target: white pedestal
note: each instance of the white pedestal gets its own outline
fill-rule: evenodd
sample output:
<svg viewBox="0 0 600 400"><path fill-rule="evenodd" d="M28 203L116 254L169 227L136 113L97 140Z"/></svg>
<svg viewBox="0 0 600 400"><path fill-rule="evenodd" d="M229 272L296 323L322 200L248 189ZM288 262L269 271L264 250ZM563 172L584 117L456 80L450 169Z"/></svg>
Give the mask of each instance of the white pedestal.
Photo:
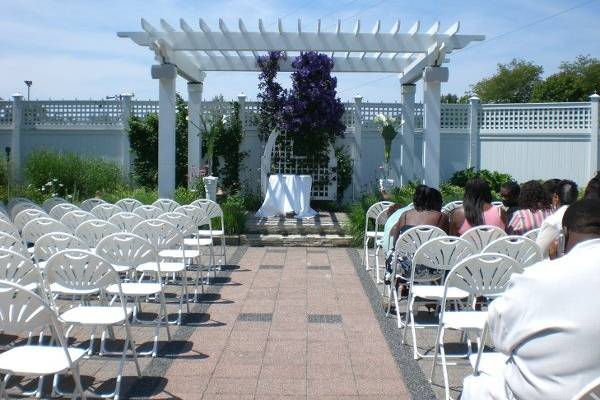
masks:
<svg viewBox="0 0 600 400"><path fill-rule="evenodd" d="M205 190L206 198L207 199L214 201L216 201L216 192L218 179L219 178L211 176L207 176L209 177L203 177L203 181L205 186Z"/></svg>
<svg viewBox="0 0 600 400"><path fill-rule="evenodd" d="M394 179L385 179L381 178L383 179L379 179L379 187L381 191L388 191L392 188L394 187L395 181Z"/></svg>

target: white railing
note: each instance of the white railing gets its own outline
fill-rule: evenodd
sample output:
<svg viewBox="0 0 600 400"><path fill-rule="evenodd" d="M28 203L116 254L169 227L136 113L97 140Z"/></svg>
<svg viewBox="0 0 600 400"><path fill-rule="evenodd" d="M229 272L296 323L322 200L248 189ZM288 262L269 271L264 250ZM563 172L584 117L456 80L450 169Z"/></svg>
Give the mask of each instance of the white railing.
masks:
<svg viewBox="0 0 600 400"><path fill-rule="evenodd" d="M102 100L98 101L90 100L88 101L34 101L24 102L23 113L24 116L23 121L24 126L37 126L41 125L48 126L97 126L122 127L122 102L113 100Z"/></svg>
<svg viewBox="0 0 600 400"><path fill-rule="evenodd" d="M591 122L591 110L590 103L551 103L529 104L487 104L482 106L479 121L480 130L484 133L494 132L507 133L551 133L555 132L582 133L589 133Z"/></svg>
<svg viewBox="0 0 600 400"><path fill-rule="evenodd" d="M0 127L10 127L12 124L12 118L13 102L11 101L0 101Z"/></svg>

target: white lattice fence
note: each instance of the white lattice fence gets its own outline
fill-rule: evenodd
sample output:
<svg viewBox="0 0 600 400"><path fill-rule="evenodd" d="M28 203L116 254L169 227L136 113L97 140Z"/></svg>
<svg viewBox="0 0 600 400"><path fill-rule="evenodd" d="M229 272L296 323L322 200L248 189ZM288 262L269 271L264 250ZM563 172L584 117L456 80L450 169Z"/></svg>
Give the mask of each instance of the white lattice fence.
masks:
<svg viewBox="0 0 600 400"><path fill-rule="evenodd" d="M146 101L136 101L131 101L132 114L137 117L143 118L149 114L153 113L158 114L159 110L159 102L150 100Z"/></svg>
<svg viewBox="0 0 600 400"><path fill-rule="evenodd" d="M376 127L373 121L376 115L381 114L393 117L400 121L402 112L401 108L401 104L397 103L363 103L361 109L362 123L364 127Z"/></svg>
<svg viewBox="0 0 600 400"><path fill-rule="evenodd" d="M417 103L415 104L414 113L414 125L415 129L419 129L422 130L424 125L423 121L424 113L424 105L421 103Z"/></svg>
<svg viewBox="0 0 600 400"><path fill-rule="evenodd" d="M7 101L1 101L0 104L0 126L9 127L12 123L12 118L13 102Z"/></svg>
<svg viewBox="0 0 600 400"><path fill-rule="evenodd" d="M463 132L469 128L469 105L465 104L442 104L441 111L441 119L440 123L442 131L451 131Z"/></svg>
<svg viewBox="0 0 600 400"><path fill-rule="evenodd" d="M91 101L36 101L24 102L24 118L23 125L32 127L40 125L73 126L113 126L116 128L122 127L122 103L119 101Z"/></svg>

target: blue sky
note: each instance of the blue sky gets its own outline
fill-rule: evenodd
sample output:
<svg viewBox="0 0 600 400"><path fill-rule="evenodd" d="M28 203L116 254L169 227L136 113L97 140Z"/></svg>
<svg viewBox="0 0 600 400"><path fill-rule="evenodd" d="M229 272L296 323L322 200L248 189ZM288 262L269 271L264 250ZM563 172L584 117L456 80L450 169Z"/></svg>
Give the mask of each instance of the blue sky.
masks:
<svg viewBox="0 0 600 400"><path fill-rule="evenodd" d="M220 16L232 29L237 26L237 17L242 17L250 30L257 30L257 18L262 18L268 28L274 29L277 18L282 16L284 26L293 29L300 17L305 27L316 26L317 19L321 18L323 27L331 29L338 18L342 19L342 29L351 30L357 18L361 18L361 26L370 29L379 18L382 22L382 30L389 30L397 18L401 20L402 31L406 31L416 20L421 20L422 32L439 19L443 31L456 21L461 21L461 34L485 34L490 39L585 2L565 0L338 0L239 0L201 1L197 0L89 1L1 0L0 36L4 38L0 58L0 97L7 99L15 92L27 92L23 80L33 80L32 99L95 99L128 91L136 93L136 99L158 99L158 83L150 78L150 65L154 64L153 53L115 35L117 31L139 31L142 16L157 27L162 17L176 27L182 17L195 27L200 16L215 30ZM494 73L497 63L509 62L513 58L523 58L542 65L546 74L555 73L561 61L572 60L579 54L590 54L600 59L600 35L597 28L600 15L600 0L571 11L528 28L450 55L450 81L442 86L442 92L462 94L475 82ZM338 93L345 101L358 93L371 102L399 100L400 90L397 77L389 74L338 74ZM253 72L209 72L205 82L205 99L221 93L227 100L244 91L251 100L256 97L257 74ZM178 91L185 92L185 82L178 79ZM282 73L284 84L289 80Z"/></svg>

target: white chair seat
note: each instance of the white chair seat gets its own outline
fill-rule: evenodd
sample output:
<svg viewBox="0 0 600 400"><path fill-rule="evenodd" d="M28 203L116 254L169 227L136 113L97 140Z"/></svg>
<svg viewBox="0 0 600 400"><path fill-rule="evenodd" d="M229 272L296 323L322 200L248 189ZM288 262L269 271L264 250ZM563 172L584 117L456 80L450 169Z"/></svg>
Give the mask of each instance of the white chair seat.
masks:
<svg viewBox="0 0 600 400"><path fill-rule="evenodd" d="M496 352L483 352L481 358L480 363L478 368L479 372L491 376L502 376L504 368L509 357L502 353ZM469 359L472 367L475 368L475 364L477 359L477 354L473 354L469 356Z"/></svg>
<svg viewBox="0 0 600 400"><path fill-rule="evenodd" d="M183 250L175 249L165 249L167 250L162 250L159 252L159 256L165 258L171 258L180 259L184 257L184 253ZM200 253L199 252L198 250L191 250L191 249L185 251L185 258L189 259L190 258L194 258L198 257Z"/></svg>
<svg viewBox="0 0 600 400"><path fill-rule="evenodd" d="M414 285L412 289L413 296L428 299L437 299L441 300L443 298L444 290L444 286L426 285ZM460 299L468 297L469 293L463 290L456 288L451 287L448 291L447 296L448 299Z"/></svg>
<svg viewBox="0 0 600 400"><path fill-rule="evenodd" d="M73 308L61 314L60 317L64 322L86 325L113 325L122 323L133 313L133 308L127 306L127 316L124 315L122 305L109 307L107 306L81 306Z"/></svg>
<svg viewBox="0 0 600 400"><path fill-rule="evenodd" d="M67 359L63 348L54 346L44 346L26 345L13 348L0 354L0 372L20 376L39 376L52 374L61 372L69 369L69 363ZM86 353L86 349L68 348L69 355L73 363L77 363Z"/></svg>
<svg viewBox="0 0 600 400"><path fill-rule="evenodd" d="M56 293L66 295L74 295L78 296L85 295L90 295L99 293L99 289L74 289L65 287L56 282L51 284L50 285L50 289L52 293Z"/></svg>
<svg viewBox="0 0 600 400"><path fill-rule="evenodd" d="M161 262L160 265L161 274L164 273L172 273L183 272L185 269L185 265L181 262ZM158 268L157 264L153 262L149 262L151 263L146 263L142 264L135 269L139 272L157 272Z"/></svg>
<svg viewBox="0 0 600 400"><path fill-rule="evenodd" d="M201 238L200 239L194 238L185 238L184 241L184 245L187 246L194 247L199 245L202 246L208 246L212 245L212 241L211 239Z"/></svg>
<svg viewBox="0 0 600 400"><path fill-rule="evenodd" d="M446 311L443 316L443 322L444 326L451 329L474 330L483 330L487 319L487 311Z"/></svg>
<svg viewBox="0 0 600 400"><path fill-rule="evenodd" d="M125 273L130 270L129 266L121 265L119 265L113 264L113 268L114 268L116 272L121 273Z"/></svg>
<svg viewBox="0 0 600 400"><path fill-rule="evenodd" d="M157 283L143 282L126 282L121 284L122 293L126 296L147 296L160 293L162 289L161 284ZM114 284L107 287L106 291L111 294L119 294L118 286Z"/></svg>
<svg viewBox="0 0 600 400"><path fill-rule="evenodd" d="M212 231L212 236L220 236L224 234L223 230L221 229L217 230L211 230L213 231L207 230L199 230L198 234L200 235L198 236L205 236L203 237L209 236L211 236L210 235Z"/></svg>
<svg viewBox="0 0 600 400"><path fill-rule="evenodd" d="M384 232L367 231L367 237L372 238L382 238L384 234Z"/></svg>

